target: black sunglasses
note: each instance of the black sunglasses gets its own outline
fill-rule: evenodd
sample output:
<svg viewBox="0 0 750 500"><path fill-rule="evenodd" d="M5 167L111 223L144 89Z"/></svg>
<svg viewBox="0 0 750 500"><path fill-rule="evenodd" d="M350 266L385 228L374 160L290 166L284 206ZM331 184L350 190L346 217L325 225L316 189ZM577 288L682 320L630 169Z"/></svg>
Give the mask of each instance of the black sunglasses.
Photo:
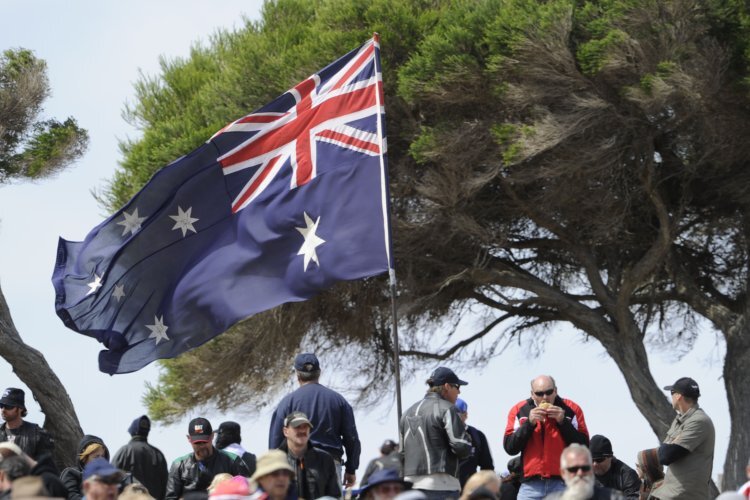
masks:
<svg viewBox="0 0 750 500"><path fill-rule="evenodd" d="M592 459L594 463L601 463L607 459L609 457L597 457L599 458L594 458Z"/></svg>
<svg viewBox="0 0 750 500"><path fill-rule="evenodd" d="M576 466L566 467L566 470L571 473L576 474L579 470L584 472L588 472L592 469L591 465L583 465L581 466Z"/></svg>
<svg viewBox="0 0 750 500"><path fill-rule="evenodd" d="M460 385L458 384L448 384L450 385L454 388L458 390L460 390Z"/></svg>
<svg viewBox="0 0 750 500"><path fill-rule="evenodd" d="M538 397L548 396L553 394L555 390L555 388L552 388L545 391L535 391L534 394Z"/></svg>
<svg viewBox="0 0 750 500"><path fill-rule="evenodd" d="M14 406L4 404L0 404L0 409L12 409L16 407Z"/></svg>

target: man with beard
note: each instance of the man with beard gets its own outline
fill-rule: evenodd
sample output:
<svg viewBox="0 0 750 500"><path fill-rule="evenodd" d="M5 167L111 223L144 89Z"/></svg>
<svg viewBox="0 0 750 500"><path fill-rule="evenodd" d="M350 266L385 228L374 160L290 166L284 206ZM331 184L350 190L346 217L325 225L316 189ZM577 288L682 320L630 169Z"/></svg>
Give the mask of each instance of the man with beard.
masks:
<svg viewBox="0 0 750 500"><path fill-rule="evenodd" d="M624 500L624 496L620 492L599 486L596 482L592 466L592 459L589 449L585 446L575 443L562 450L560 461L560 474L566 485L565 491L558 491L548 495L545 499L578 500Z"/></svg>
<svg viewBox="0 0 750 500"><path fill-rule="evenodd" d="M249 476L247 468L241 458L231 453L216 449L212 443L213 433L211 423L206 418L196 418L190 421L187 438L191 445L193 452L176 459L172 464L168 478L166 500L176 500L184 496L187 492L207 490L215 475L224 472L234 475Z"/></svg>
<svg viewBox="0 0 750 500"><path fill-rule="evenodd" d="M54 448L54 441L46 431L36 424L22 420L28 414L25 405L25 394L22 389L14 388L6 388L0 398L0 413L4 422L0 427L0 441L7 441L18 445L25 454L34 459L39 459L44 455L52 455Z"/></svg>

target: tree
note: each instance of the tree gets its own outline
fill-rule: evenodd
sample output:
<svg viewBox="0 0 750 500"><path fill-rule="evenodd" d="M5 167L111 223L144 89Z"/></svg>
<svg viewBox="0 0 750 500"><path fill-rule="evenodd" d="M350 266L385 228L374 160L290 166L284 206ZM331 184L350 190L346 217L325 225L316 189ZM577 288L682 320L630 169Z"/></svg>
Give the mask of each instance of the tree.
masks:
<svg viewBox="0 0 750 500"><path fill-rule="evenodd" d="M661 438L675 415L650 373L645 349L648 342L672 342L687 351L698 334L699 317L707 318L727 342L724 373L733 431L724 471L725 487L739 485L749 453L750 395L742 369L750 360L748 328L748 143L744 134L750 124L747 87L750 56L750 18L745 2L626 0L495 0L444 2L380 2L367 6L345 1L295 2L287 0L266 4L261 23L222 37L187 61L165 65L161 79L144 82L134 116L144 128L144 141L126 145L126 161L112 185L113 201L123 202L166 157L150 163L139 161L155 153L174 158L192 148L177 149L198 138L173 133L175 124L185 123L211 129L262 104L347 47L353 47L375 30L382 34L396 254L405 357L443 359L461 354L482 361L493 355L502 336L535 335L563 321L601 343L623 373L635 404ZM341 285L308 303L289 305L257 316L196 351L166 363L161 381L147 394L151 410L168 420L209 399L223 409L241 401L261 403L263 392L278 389L287 377L287 358L301 343L332 353L345 344L373 366L370 379L360 379L363 400L373 396L374 381L391 370L387 284L379 278ZM487 324L473 335L437 352L428 348L423 334L436 325L457 323L465 311L483 306ZM211 393L194 394L189 384L196 366L213 385ZM222 68L219 75L197 72L207 59ZM469 353L470 346L485 338L484 352Z"/></svg>
<svg viewBox="0 0 750 500"><path fill-rule="evenodd" d="M44 61L37 59L30 50L5 50L0 58L0 184L21 180L37 180L54 175L83 154L88 141L87 133L70 117L62 123L53 119L43 121L39 119L44 101L49 95L50 90ZM55 460L58 466L75 465L75 452L82 433L74 407L65 389L40 352L24 343L15 327L5 297L0 289L0 356L8 362L19 377L31 390L46 416L44 427L56 439Z"/></svg>

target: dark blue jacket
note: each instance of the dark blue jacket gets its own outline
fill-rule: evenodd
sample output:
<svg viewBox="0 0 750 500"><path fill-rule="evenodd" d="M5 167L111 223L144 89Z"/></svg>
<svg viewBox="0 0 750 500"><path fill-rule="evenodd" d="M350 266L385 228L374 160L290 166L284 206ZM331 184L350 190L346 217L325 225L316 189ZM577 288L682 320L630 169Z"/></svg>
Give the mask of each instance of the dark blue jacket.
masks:
<svg viewBox="0 0 750 500"><path fill-rule="evenodd" d="M303 385L293 392L282 399L272 416L269 434L269 449L278 448L284 441L283 430L283 421L286 416L295 411L300 411L306 414L314 426L310 436L310 441L314 446L322 449L332 455L336 460L341 461L345 450L346 454L345 472L352 474L358 469L361 449L352 408L342 395L318 383L313 382Z"/></svg>

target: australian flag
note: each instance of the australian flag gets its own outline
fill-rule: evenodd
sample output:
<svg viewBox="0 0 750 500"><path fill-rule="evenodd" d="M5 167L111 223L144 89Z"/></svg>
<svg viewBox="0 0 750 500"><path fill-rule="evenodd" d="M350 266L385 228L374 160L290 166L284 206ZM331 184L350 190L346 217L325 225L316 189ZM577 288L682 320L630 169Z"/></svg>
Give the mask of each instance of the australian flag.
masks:
<svg viewBox="0 0 750 500"><path fill-rule="evenodd" d="M81 243L60 239L52 280L56 291L56 312L68 328L97 339L107 348L99 354L100 370L109 374L133 372L157 359L172 358L204 343L245 318L287 302L307 300L340 280L353 280L392 270L390 239L383 98L378 36L321 70L257 111L226 126L201 147L161 169L127 205L92 230Z"/></svg>

